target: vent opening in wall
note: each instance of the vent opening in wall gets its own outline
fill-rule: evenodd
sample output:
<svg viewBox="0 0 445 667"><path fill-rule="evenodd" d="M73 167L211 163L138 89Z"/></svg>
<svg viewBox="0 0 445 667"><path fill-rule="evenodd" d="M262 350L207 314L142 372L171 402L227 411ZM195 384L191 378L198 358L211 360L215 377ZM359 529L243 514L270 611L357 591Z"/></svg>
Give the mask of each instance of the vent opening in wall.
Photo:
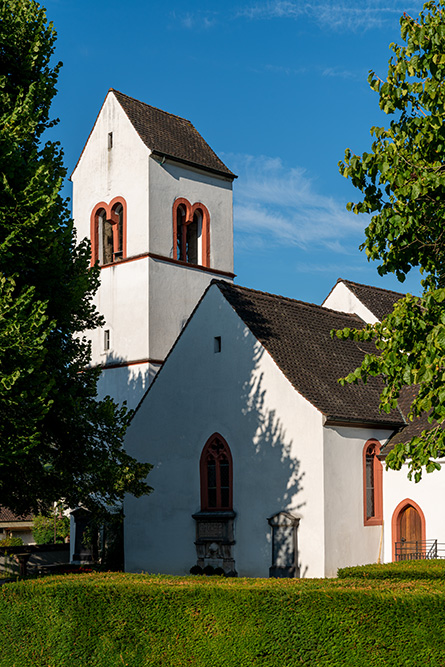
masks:
<svg viewBox="0 0 445 667"><path fill-rule="evenodd" d="M109 351L110 349L110 331L111 330L107 329L105 330L104 331L104 351Z"/></svg>
<svg viewBox="0 0 445 667"><path fill-rule="evenodd" d="M214 338L214 352L216 353L220 353L221 351L221 336L217 336L215 337Z"/></svg>

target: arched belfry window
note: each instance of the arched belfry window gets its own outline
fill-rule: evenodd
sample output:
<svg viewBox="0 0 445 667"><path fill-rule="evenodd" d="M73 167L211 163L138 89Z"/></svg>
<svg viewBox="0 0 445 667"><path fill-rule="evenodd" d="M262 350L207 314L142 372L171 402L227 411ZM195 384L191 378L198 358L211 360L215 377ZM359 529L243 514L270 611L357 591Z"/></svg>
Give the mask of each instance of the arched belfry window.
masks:
<svg viewBox="0 0 445 667"><path fill-rule="evenodd" d="M364 525L381 525L383 520L382 476L382 465L378 457L380 453L380 443L375 440L368 440L365 445L363 451L363 486L364 508Z"/></svg>
<svg viewBox="0 0 445 667"><path fill-rule="evenodd" d="M195 265L201 265L206 267L210 267L210 248L209 244L210 240L209 235L210 217L207 208L201 203L190 204L188 200L181 198L174 201L173 209L173 258L180 261Z"/></svg>
<svg viewBox="0 0 445 667"><path fill-rule="evenodd" d="M209 439L204 447L201 455L200 464L201 496L201 510L205 511L232 510L232 482L233 478L232 459L230 449L226 441L219 434L215 433Z"/></svg>
<svg viewBox="0 0 445 667"><path fill-rule="evenodd" d="M94 207L91 217L91 264L94 265L97 261L101 266L118 262L126 257L126 205L125 200L121 197L116 197L108 204L102 202Z"/></svg>

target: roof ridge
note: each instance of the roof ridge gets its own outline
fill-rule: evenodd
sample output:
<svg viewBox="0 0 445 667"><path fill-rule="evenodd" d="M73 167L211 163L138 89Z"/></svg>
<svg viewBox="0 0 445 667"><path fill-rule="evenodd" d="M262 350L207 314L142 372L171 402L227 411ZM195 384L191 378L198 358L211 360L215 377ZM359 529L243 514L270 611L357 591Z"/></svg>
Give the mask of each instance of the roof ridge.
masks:
<svg viewBox="0 0 445 667"><path fill-rule="evenodd" d="M406 293L402 292L399 292L378 286L376 286L360 283L346 279L340 278L339 279L338 277L336 285L340 282L347 283L361 287L377 290L393 294L399 294L404 297Z"/></svg>
<svg viewBox="0 0 445 667"><path fill-rule="evenodd" d="M149 104L138 99L121 92L114 88L110 88L109 91L116 93L128 99L160 112L178 119L185 121L194 127L190 120L178 115L164 110Z"/></svg>
<svg viewBox="0 0 445 667"><path fill-rule="evenodd" d="M329 312L339 316L343 316L347 315L355 318L361 322L363 321L359 316L354 313L347 313L323 306L323 305L307 302L282 295L262 291L236 284L229 283L223 280L214 279L211 284L217 284L230 289L239 289L244 291L251 292L267 297L276 298L306 307L315 308L323 312Z"/></svg>

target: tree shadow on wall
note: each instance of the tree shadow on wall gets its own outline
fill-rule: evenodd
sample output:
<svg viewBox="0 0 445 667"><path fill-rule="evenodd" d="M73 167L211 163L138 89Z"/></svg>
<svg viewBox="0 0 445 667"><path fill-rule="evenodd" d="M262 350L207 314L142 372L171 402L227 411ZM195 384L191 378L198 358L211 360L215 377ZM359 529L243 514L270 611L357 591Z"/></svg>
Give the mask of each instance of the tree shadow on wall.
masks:
<svg viewBox="0 0 445 667"><path fill-rule="evenodd" d="M128 408L132 410L136 409L156 374L152 364L146 364L142 365L132 364L128 365L127 360L122 357L111 352L107 356L106 361L102 368L102 372L98 382L98 397L102 398L107 395L111 395L116 402L121 404L125 401Z"/></svg>
<svg viewBox="0 0 445 667"><path fill-rule="evenodd" d="M186 553L184 567L189 570L195 541L193 516L200 508L200 486L190 488L190 481L199 477L200 456L207 439L217 431L227 440L233 456L233 507L236 513L235 532L236 550L243 562L240 574L267 576L268 570L272 564L272 531L267 519L280 512L288 512L298 519L307 503L303 483L305 474L301 467L300 455L302 443L294 441L297 430L289 421L289 404L283 411L276 387L286 388L287 400L294 390L273 363L265 349L255 337L248 335L244 317L234 319L235 339L232 346L223 337L220 355L210 352L208 336L212 336L211 327L196 328L195 322L200 322L200 306L168 356L166 364L178 364L182 372L175 375L175 383L167 387L164 383L155 383L144 399L149 409L151 397L155 399L154 405L167 405L166 409L149 410L150 420L147 426L146 459L153 463L157 457L162 465L158 472L165 470L170 477L181 481L175 493L158 499L160 506L169 507L170 516L190 517L188 544L179 550ZM149 385L149 377L129 366L125 371L121 368L121 394L114 393L118 402L126 399L129 407L136 408ZM246 297L244 305L255 320L255 332L263 342L280 335L275 321L252 311L253 306ZM139 542L155 540L155 535L146 535L146 514L149 509L150 497L134 505L134 525L140 525ZM284 540L278 551L283 562L291 560L292 541ZM165 548L177 549L175 523L173 519ZM124 360L111 356L106 360L109 366L121 364ZM307 572L307 565L299 560L296 565L302 577ZM141 561L139 568L150 571L153 564ZM150 429L156 445L150 448ZM207 357L210 369L202 367ZM295 416L290 418L298 419L296 395ZM170 408L172 404L176 406L173 416ZM192 331L196 339L189 339Z"/></svg>
<svg viewBox="0 0 445 667"><path fill-rule="evenodd" d="M306 502L303 498L303 481L305 474L302 470L300 460L296 453L293 440L287 433L286 427L279 413L279 406L271 407L270 391L263 367L263 359L267 352L259 344L252 346L248 336L244 336L243 345L249 349L250 369L247 378L239 385L240 418L243 424L242 433L246 436L243 445L248 463L242 480L237 476L236 459L234 463L234 507L236 503L238 485L242 485L244 496L250 495L252 502L252 511L243 516L239 513L237 520L237 534L244 530L251 534L252 540L259 539L260 535L268 534L261 556L263 561L268 561L269 566L274 566L272 548L272 530L268 524L268 519L277 513L285 511L299 519ZM279 534L274 531L275 553L280 553L280 561L291 567L294 557L292 539L283 540L279 551L276 544ZM295 565L303 577L307 569L302 570L302 564L299 558ZM264 515L256 513L255 506L261 507ZM269 335L274 335L272 329ZM281 373L277 367L276 372Z"/></svg>

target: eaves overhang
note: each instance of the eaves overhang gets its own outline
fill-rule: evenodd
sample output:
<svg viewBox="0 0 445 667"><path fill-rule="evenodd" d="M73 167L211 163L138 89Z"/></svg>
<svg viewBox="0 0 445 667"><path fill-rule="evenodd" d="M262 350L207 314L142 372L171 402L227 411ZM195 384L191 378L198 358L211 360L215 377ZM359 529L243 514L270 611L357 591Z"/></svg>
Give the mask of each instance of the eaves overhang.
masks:
<svg viewBox="0 0 445 667"><path fill-rule="evenodd" d="M217 175L227 180L232 181L239 176L225 172L203 165L203 164L187 160L187 159L178 157L158 150L151 150L150 156L155 156L162 159L168 160L173 162L177 162L196 169L200 171L207 172Z"/></svg>
<svg viewBox="0 0 445 667"><path fill-rule="evenodd" d="M323 426L351 427L352 426L360 428L376 428L389 429L395 431L404 426L405 422L399 418L384 420L368 418L360 418L328 415L330 416L325 416Z"/></svg>

